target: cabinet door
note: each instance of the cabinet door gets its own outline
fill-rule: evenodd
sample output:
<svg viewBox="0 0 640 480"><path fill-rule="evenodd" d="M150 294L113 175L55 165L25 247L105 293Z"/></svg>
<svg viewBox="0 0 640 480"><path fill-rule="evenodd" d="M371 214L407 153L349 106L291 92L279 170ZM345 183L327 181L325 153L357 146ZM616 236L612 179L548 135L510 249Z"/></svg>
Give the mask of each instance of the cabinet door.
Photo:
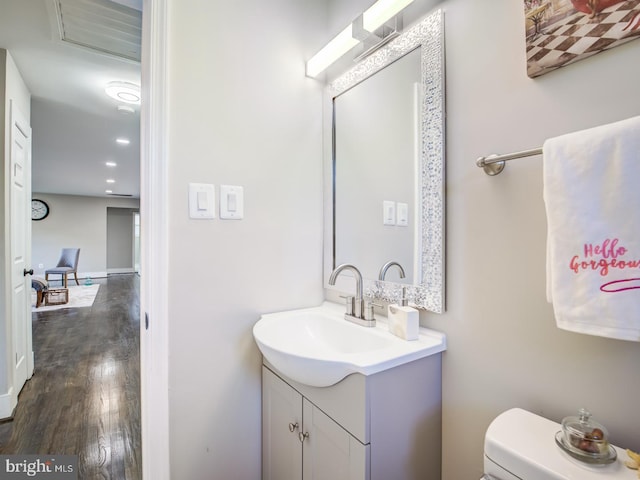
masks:
<svg viewBox="0 0 640 480"><path fill-rule="evenodd" d="M370 473L369 445L364 445L351 435L338 424L307 400L303 398L303 416L304 420L302 432L304 436L303 445L303 480L369 480Z"/></svg>
<svg viewBox="0 0 640 480"><path fill-rule="evenodd" d="M302 396L268 369L263 366L263 379L262 420L263 424L262 439L262 446L263 480L298 480L302 478L302 444L299 438L300 427L302 426Z"/></svg>

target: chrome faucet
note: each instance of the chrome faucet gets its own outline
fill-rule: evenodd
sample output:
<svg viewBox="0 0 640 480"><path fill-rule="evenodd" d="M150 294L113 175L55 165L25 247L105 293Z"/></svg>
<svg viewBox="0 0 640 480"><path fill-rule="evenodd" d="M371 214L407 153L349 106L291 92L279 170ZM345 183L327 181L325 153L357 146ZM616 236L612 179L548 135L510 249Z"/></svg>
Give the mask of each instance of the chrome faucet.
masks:
<svg viewBox="0 0 640 480"><path fill-rule="evenodd" d="M405 272L402 266L397 262L393 261L389 261L383 265L379 273L379 275L378 279L384 282L387 271L390 267L395 266L399 269L400 274L400 278L405 278Z"/></svg>
<svg viewBox="0 0 640 480"><path fill-rule="evenodd" d="M405 272L402 266L397 262L393 261L389 261L383 265L379 273L379 280L384 282L387 271L390 267L395 266L399 269L400 278L405 278ZM400 305L404 306L408 306L408 301L406 292L406 288L404 285L402 288L402 296L399 302Z"/></svg>
<svg viewBox="0 0 640 480"><path fill-rule="evenodd" d="M344 270L351 270L354 274L356 282L356 293L355 298L351 296L347 297L345 319L363 326L371 327L375 326L375 319L373 313L373 305L366 305L363 296L362 276L359 270L354 266L350 264L342 264L335 268L329 279L329 285L334 285L339 274Z"/></svg>

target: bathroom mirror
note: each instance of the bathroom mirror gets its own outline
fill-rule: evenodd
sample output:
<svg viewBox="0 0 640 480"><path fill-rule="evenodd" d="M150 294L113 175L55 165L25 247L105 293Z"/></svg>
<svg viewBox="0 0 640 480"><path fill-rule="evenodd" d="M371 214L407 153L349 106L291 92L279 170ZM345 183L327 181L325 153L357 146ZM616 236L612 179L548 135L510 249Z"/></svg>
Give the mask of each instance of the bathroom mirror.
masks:
<svg viewBox="0 0 640 480"><path fill-rule="evenodd" d="M327 95L331 105L331 141L327 142L331 156L330 182L332 186L330 208L333 214L324 227L331 232L325 264L326 279L335 267L342 263L352 263L362 272L366 295L386 301L398 301L404 293L412 305L437 313L444 312L444 83L443 15L440 9L425 18L329 84ZM407 278L401 279L396 268L389 269L385 283L377 280L379 269L388 261L396 261L403 266Z"/></svg>

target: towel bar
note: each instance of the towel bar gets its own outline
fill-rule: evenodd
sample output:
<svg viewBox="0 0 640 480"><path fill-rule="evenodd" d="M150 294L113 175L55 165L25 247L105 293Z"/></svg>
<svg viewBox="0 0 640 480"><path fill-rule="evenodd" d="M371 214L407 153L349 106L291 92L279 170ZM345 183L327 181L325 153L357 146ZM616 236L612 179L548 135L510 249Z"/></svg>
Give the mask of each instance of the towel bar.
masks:
<svg viewBox="0 0 640 480"><path fill-rule="evenodd" d="M502 172L506 162L515 159L538 155L542 154L542 148L537 148L508 154L501 154L503 155L494 154L487 156L479 157L476 161L476 165L484 170L487 175L494 176Z"/></svg>

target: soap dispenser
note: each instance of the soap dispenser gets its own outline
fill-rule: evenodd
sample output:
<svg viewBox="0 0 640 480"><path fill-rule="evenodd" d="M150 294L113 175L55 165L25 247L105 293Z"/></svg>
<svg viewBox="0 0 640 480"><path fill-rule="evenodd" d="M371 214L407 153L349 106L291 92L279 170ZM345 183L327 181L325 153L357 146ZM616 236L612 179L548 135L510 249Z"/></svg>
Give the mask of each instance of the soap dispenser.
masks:
<svg viewBox="0 0 640 480"><path fill-rule="evenodd" d="M388 321L389 331L395 335L406 340L417 340L419 336L419 311L409 306L406 296L406 290L403 286L401 304L390 304L388 307Z"/></svg>

